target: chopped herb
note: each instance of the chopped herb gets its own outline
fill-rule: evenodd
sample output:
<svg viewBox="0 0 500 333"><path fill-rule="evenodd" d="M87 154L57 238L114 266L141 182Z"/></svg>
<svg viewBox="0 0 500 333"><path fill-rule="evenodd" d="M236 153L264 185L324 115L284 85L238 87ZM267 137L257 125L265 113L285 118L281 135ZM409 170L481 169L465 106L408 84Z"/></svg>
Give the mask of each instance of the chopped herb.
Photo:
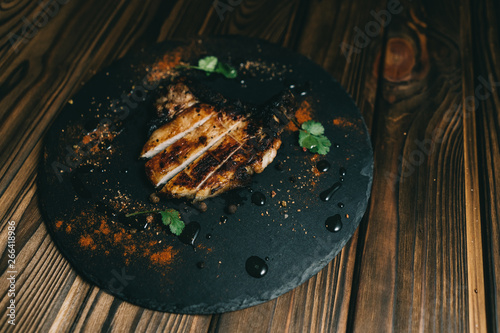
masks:
<svg viewBox="0 0 500 333"><path fill-rule="evenodd" d="M324 128L322 124L311 120L311 121L304 122L301 126L301 129L299 133L299 145L313 153L317 153L322 155L326 155L330 149L331 143L328 138L324 134Z"/></svg>
<svg viewBox="0 0 500 333"><path fill-rule="evenodd" d="M180 218L180 214L177 210L173 209L167 209L162 211L155 210L157 211L144 211L127 214L126 217L129 217L142 214L154 213L158 213L161 215L162 221L164 225L169 226L171 232L176 235L179 236L182 232L184 228L185 224Z"/></svg>
<svg viewBox="0 0 500 333"><path fill-rule="evenodd" d="M193 66L189 65L185 66L179 66L182 67L196 69L206 72L207 76L213 73L217 73L222 75L230 79L237 77L237 72L235 68L226 63L220 62L217 57L213 56L208 56L201 58L198 62L198 66Z"/></svg>

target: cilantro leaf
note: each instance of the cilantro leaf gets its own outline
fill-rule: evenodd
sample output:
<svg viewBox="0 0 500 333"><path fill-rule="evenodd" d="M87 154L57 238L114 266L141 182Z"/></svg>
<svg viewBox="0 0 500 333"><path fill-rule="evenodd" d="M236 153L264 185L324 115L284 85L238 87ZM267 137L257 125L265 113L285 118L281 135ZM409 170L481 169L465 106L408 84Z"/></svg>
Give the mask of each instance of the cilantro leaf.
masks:
<svg viewBox="0 0 500 333"><path fill-rule="evenodd" d="M162 223L167 226L169 226L170 231L174 234L178 236L182 233L185 225L181 219L180 214L177 210L173 209L168 209L161 211L158 210L154 211L143 211L126 214L125 217L129 217L142 214L159 213L162 219Z"/></svg>
<svg viewBox="0 0 500 333"><path fill-rule="evenodd" d="M173 209L168 209L164 211L160 211L160 216L161 214L163 224L167 226L169 226L171 232L176 235L179 236L182 232L184 228L184 222L180 220L180 215L178 211Z"/></svg>
<svg viewBox="0 0 500 333"><path fill-rule="evenodd" d="M327 137L323 135L319 135L321 136L317 136L316 138L318 142L317 146L313 149L311 151L322 155L326 155L330 150L331 143Z"/></svg>
<svg viewBox="0 0 500 333"><path fill-rule="evenodd" d="M299 145L304 148L308 149L310 152L325 155L329 152L331 144L330 140L324 135L324 128L319 122L311 121L307 121L301 125L301 129L299 133Z"/></svg>
<svg viewBox="0 0 500 333"><path fill-rule="evenodd" d="M219 62L216 67L215 72L216 72L223 75L227 78L235 78L237 77L237 73L236 69L229 65L228 64Z"/></svg>
<svg viewBox="0 0 500 333"><path fill-rule="evenodd" d="M212 73L217 73L222 75L230 79L237 77L237 70L233 67L226 63L220 62L217 57L213 56L207 56L198 60L198 66L184 65L176 67L179 68L190 68L205 71L208 77Z"/></svg>
<svg viewBox="0 0 500 333"><path fill-rule="evenodd" d="M299 145L304 148L311 149L316 146L317 146L318 142L316 138L307 132L301 130L299 133Z"/></svg>
<svg viewBox="0 0 500 333"><path fill-rule="evenodd" d="M324 128L322 124L321 123L310 120L311 121L304 122L301 127L302 127L302 129L308 132L313 135L323 135L324 133Z"/></svg>
<svg viewBox="0 0 500 333"><path fill-rule="evenodd" d="M213 56L209 56L202 58L198 61L198 68L208 72L214 72L218 64L218 60L217 57Z"/></svg>

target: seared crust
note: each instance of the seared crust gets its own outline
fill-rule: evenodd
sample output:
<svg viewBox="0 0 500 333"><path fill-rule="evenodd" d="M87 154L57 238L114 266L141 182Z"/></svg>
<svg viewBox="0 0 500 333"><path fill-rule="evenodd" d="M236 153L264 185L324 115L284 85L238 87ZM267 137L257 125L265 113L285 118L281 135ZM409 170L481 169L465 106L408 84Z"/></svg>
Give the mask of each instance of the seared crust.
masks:
<svg viewBox="0 0 500 333"><path fill-rule="evenodd" d="M274 159L281 144L280 134L288 122L288 117L293 113L294 99L290 92L285 92L262 107L243 105L238 102L229 102L222 96L196 84L189 86L184 82L177 82L167 88L168 93L157 108L163 110L162 117L171 117L167 123L154 131L141 152L141 157L152 158L146 162L146 174L153 184L160 188L159 192L169 197L179 198L183 197L198 201L215 196L228 190L248 184L252 174L262 172Z"/></svg>

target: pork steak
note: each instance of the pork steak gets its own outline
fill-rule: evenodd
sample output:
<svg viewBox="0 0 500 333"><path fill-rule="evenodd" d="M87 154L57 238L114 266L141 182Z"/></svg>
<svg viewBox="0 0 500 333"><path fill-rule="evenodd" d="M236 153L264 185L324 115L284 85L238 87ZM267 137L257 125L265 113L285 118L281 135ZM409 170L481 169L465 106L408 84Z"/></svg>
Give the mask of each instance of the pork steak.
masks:
<svg viewBox="0 0 500 333"><path fill-rule="evenodd" d="M287 91L279 94L263 105L257 106L230 101L205 87L187 80L182 79L169 85L155 104L157 116L163 123L152 132L141 152L141 158L148 159L145 165L147 176L160 193L172 198L184 198L200 201L248 183L252 174L261 172L273 161L281 144L280 135L294 113L295 99L291 92Z"/></svg>

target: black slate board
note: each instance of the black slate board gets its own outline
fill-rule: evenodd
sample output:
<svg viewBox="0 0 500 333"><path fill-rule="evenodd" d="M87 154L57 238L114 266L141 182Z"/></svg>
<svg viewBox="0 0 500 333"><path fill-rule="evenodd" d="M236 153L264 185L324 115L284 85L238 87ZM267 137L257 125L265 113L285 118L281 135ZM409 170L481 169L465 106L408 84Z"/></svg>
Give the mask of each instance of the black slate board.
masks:
<svg viewBox="0 0 500 333"><path fill-rule="evenodd" d="M207 314L238 310L270 300L302 284L329 263L352 236L366 209L372 183L373 157L368 133L359 111L344 89L321 68L302 56L280 47L260 40L231 36L192 41L165 42L125 57L92 78L62 111L46 136L39 180L40 202L47 226L57 246L77 271L85 278L106 291L129 302L152 309L178 313ZM215 55L237 67L253 61L262 66L242 71L235 81L216 76L206 77L206 83L227 96L254 103L261 103L282 90L292 87L299 99L308 101L314 110L313 118L323 124L333 145L327 155L320 158L302 150L297 144L297 131L285 131L282 136L283 143L274 162L261 174L255 175L249 187L232 191L207 201L208 211L200 212L187 202L162 200L159 204L151 204L148 197L154 190L144 176L144 161L138 160L138 154L146 139L155 92L147 78L153 65L166 54L170 55L181 49L190 49L183 60L193 63L202 55ZM178 238L156 220L144 231L135 231L140 221L130 227L122 225L121 213L147 209L163 209L167 207L178 209L192 234ZM104 138L90 139L100 143L93 152L83 153L80 147L103 119L109 119L120 132L112 141ZM246 268L249 257L259 257L269 270L260 278L251 277ZM345 171L341 187L328 202L320 201L320 194L340 180L342 167ZM340 231L330 232L325 225L326 220L338 214L342 224ZM266 205L258 206L251 202L251 195L258 191L266 196ZM323 158L332 165L328 172L318 172L314 166ZM229 204L236 204L238 208L234 215L225 211ZM116 108L116 98L124 108Z"/></svg>

